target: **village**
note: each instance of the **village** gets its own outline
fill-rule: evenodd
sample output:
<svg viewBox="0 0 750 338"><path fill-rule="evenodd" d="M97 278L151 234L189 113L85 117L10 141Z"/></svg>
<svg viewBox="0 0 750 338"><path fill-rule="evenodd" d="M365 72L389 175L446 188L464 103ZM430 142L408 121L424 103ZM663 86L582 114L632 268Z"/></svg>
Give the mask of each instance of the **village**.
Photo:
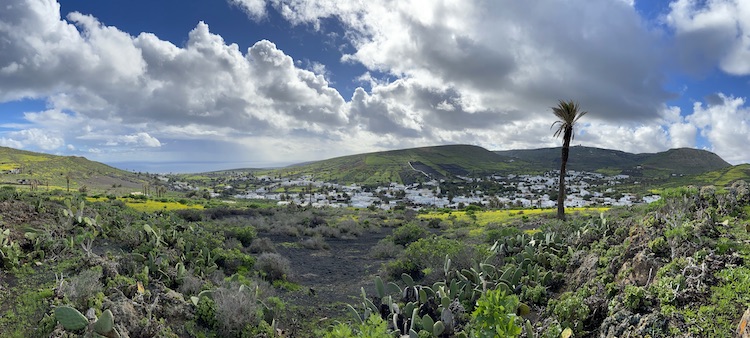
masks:
<svg viewBox="0 0 750 338"><path fill-rule="evenodd" d="M275 201L279 205L294 205L318 207L344 207L389 209L406 208L414 209L429 208L440 208L461 209L469 205L475 205L493 208L556 208L559 171L551 171L540 175L494 175L481 178L459 177L459 182L433 179L423 182L408 184L391 183L387 186L365 187L356 184L344 185L316 180L312 177L286 178L263 176L256 177L239 175L223 184L218 184L206 192L212 198L258 199ZM606 176L598 173L569 171L567 177L565 207L605 206L623 206L652 202L660 199L658 195L641 195L617 191L618 187L640 183L627 175ZM170 187L175 190L194 191L199 189L185 182L173 181Z"/></svg>

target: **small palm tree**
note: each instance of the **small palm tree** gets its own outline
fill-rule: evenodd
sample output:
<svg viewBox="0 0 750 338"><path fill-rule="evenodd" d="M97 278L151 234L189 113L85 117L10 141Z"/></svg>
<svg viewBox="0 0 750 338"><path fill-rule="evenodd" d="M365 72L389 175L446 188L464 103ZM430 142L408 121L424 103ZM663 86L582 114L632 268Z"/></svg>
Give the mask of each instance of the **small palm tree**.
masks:
<svg viewBox="0 0 750 338"><path fill-rule="evenodd" d="M560 100L557 106L552 108L554 114L560 120L553 122L551 129L558 125L558 129L554 132L554 137L558 137L562 134L563 140L561 164L557 205L558 207L557 217L563 221L565 218L564 210L565 192L565 184L566 168L569 155L570 142L574 137L573 128L576 123L583 115L588 113L584 111L579 111L579 104L571 100L567 101Z"/></svg>

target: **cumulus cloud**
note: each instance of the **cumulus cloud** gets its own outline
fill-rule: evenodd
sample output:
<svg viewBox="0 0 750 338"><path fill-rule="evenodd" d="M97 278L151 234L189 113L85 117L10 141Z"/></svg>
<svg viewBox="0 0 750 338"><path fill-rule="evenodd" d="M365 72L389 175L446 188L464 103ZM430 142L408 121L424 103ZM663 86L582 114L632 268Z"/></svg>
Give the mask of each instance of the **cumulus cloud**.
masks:
<svg viewBox="0 0 750 338"><path fill-rule="evenodd" d="M121 143L128 145L148 147L161 147L161 143L159 140L145 132L140 132L140 133L128 135L124 135L113 138L109 140L106 144L115 146Z"/></svg>
<svg viewBox="0 0 750 338"><path fill-rule="evenodd" d="M25 122L0 135L0 144L47 149L75 149L105 156L177 161L186 157L185 146L224 161L239 153L281 161L310 160L357 152L451 143L472 143L496 150L560 145L548 128L553 118L550 108L559 99L575 98L589 112L575 137L579 143L636 152L658 151L677 146L695 146L697 134L712 141L715 149L732 149L714 129L736 135L739 131L713 125L720 115L747 111L743 104L726 106L738 99L727 96L707 106L699 105L690 117L665 103L676 95L665 90L662 69L668 58L663 36L649 29L630 0L574 1L446 1L226 0L257 22L268 19L268 10L275 10L293 26L309 26L323 34L340 33L346 44L339 62L360 64L368 71L359 78L364 84L345 100L329 81L332 67L313 60L295 60L269 40L258 41L243 51L199 21L180 47L151 33L130 34L84 13L62 13L55 0L11 0L0 13L0 102L31 98L47 100L49 110L25 113ZM716 53L700 57L720 63L729 74L746 72L747 34L728 37L729 27L723 22L728 8L733 11L735 32L746 32L745 5L725 0L712 0L701 6L690 0L675 0L666 19L685 49L703 47L695 36L708 34L717 45ZM322 32L331 18L343 32ZM139 148L141 155L128 152L130 148Z"/></svg>
<svg viewBox="0 0 750 338"><path fill-rule="evenodd" d="M266 0L228 0L229 4L235 5L243 9L250 18L256 20L260 20L266 16Z"/></svg>
<svg viewBox="0 0 750 338"><path fill-rule="evenodd" d="M219 36L211 33L207 25L201 22L191 31L184 47L178 47L149 33L132 36L113 27L106 26L93 17L77 13L70 13L65 20L61 19L57 2L37 1L14 1L10 11L2 11L0 31L4 42L0 59L0 87L5 94L4 101L26 97L48 97L56 109L73 111L88 117L118 118L123 123L159 122L174 125L194 123L211 126L228 126L255 133L277 133L278 129L309 128L323 133L324 126L345 124L348 118L342 109L344 101L335 89L331 88L323 77L295 67L292 60L269 41L260 41L242 53L236 44L228 44ZM20 16L33 20L16 20Z"/></svg>
<svg viewBox="0 0 750 338"><path fill-rule="evenodd" d="M684 66L696 72L705 71L718 65L724 72L734 75L750 75L750 2L738 0L712 0L708 1L688 0L678 0L670 3L670 11L665 17L666 23L674 29L677 38L676 42L680 58Z"/></svg>
<svg viewBox="0 0 750 338"><path fill-rule="evenodd" d="M750 140L750 108L746 104L746 98L735 97L719 94L724 103L705 106L700 102L694 103L693 112L685 119L700 130L700 135L708 139L711 144L711 150L715 152L730 163L750 163L750 153L746 150Z"/></svg>
<svg viewBox="0 0 750 338"><path fill-rule="evenodd" d="M343 2L330 0L295 1L271 0L271 5L293 24L308 24L318 27L324 18L337 18L350 30L347 36L355 51L342 57L345 61L361 63L369 69L418 82L421 86L438 88L449 86L461 96L470 97L481 109L502 114L509 111L523 111L539 113L558 98L575 97L598 113L599 119L630 120L654 117L664 100L673 96L662 88L663 76L660 70L663 58L657 34L648 31L633 7L624 1L532 1L415 2L393 1Z"/></svg>
<svg viewBox="0 0 750 338"><path fill-rule="evenodd" d="M5 135L9 136L0 138L0 144L4 146L19 148L26 148L28 147L41 150L48 151L57 149L63 146L65 143L64 139L56 135L51 135L48 131L34 128L10 132Z"/></svg>

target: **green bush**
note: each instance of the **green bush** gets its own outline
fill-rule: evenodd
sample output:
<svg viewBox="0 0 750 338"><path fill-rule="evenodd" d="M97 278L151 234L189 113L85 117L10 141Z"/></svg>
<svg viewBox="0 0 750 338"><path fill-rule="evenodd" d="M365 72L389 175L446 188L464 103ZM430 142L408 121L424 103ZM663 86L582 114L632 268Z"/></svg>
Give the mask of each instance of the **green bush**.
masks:
<svg viewBox="0 0 750 338"><path fill-rule="evenodd" d="M497 290L489 290L481 296L477 302L476 307L472 313L469 325L471 337L484 338L507 337L517 337L522 332L522 328L516 322L517 318L516 313L519 303L517 297L513 295L505 295L503 291Z"/></svg>
<svg viewBox="0 0 750 338"><path fill-rule="evenodd" d="M546 300L547 294L547 288L541 285L537 285L533 286L523 285L522 288L522 299L525 301L531 302L535 304L539 304L544 305Z"/></svg>
<svg viewBox="0 0 750 338"><path fill-rule="evenodd" d="M240 226L232 227L226 230L225 231L225 237L233 237L240 241L244 247L248 247L257 236L257 232L254 227L249 225L244 226Z"/></svg>
<svg viewBox="0 0 750 338"><path fill-rule="evenodd" d="M625 288L623 298L623 303L625 307L634 312L638 311L638 310L644 306L651 305L647 298L646 290L642 287L631 285L627 285Z"/></svg>
<svg viewBox="0 0 750 338"><path fill-rule="evenodd" d="M378 315L370 315L366 321L359 324L353 329L348 325L343 323L339 323L332 327L330 331L324 333L322 337L327 338L381 338L394 337L394 335L388 332L387 326L387 322Z"/></svg>
<svg viewBox="0 0 750 338"><path fill-rule="evenodd" d="M587 317L590 311L590 309L585 303L582 296L572 292L565 292L556 300L551 300L548 304L553 310L554 315L556 316L563 327L569 327L577 333L582 333L583 329L583 322Z"/></svg>
<svg viewBox="0 0 750 338"><path fill-rule="evenodd" d="M405 246L418 240L426 236L427 234L426 230L422 227L416 224L412 223L406 223L406 224L394 230L391 236L392 240L395 244Z"/></svg>
<svg viewBox="0 0 750 338"><path fill-rule="evenodd" d="M490 243L494 243L496 241L501 240L507 237L515 237L523 232L516 227L512 226L505 226L493 223L486 225L485 234L486 242Z"/></svg>
<svg viewBox="0 0 750 338"><path fill-rule="evenodd" d="M216 248L212 250L212 254L216 257L216 264L220 267L224 269L224 271L228 276L238 272L245 273L251 271L255 263L255 259L250 255L244 254L238 248L227 250L220 248Z"/></svg>
<svg viewBox="0 0 750 338"><path fill-rule="evenodd" d="M670 250L669 244L664 237L658 237L647 244L653 253L660 257L666 257Z"/></svg>
<svg viewBox="0 0 750 338"><path fill-rule="evenodd" d="M394 279L399 279L402 273L406 273L416 279L424 279L424 282L431 283L441 279L443 271L446 255L451 259L453 268L458 270L471 267L474 256L474 252L471 247L459 241L442 237L434 237L430 238L423 238L411 244L400 254L398 259L389 263L386 267L387 274Z"/></svg>
<svg viewBox="0 0 750 338"><path fill-rule="evenodd" d="M217 325L216 316L216 304L213 300L208 297L201 297L197 305L196 310L196 316L199 322L205 326L209 328L213 328Z"/></svg>

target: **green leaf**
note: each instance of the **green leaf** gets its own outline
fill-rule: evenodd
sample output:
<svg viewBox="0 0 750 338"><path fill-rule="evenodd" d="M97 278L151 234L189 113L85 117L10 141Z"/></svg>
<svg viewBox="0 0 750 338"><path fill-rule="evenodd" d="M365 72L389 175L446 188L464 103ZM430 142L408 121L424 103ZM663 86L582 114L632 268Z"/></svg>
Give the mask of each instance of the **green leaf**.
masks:
<svg viewBox="0 0 750 338"><path fill-rule="evenodd" d="M108 309L106 309L94 324L93 328L95 332L102 334L106 334L112 331L114 325L114 321L112 312Z"/></svg>
<svg viewBox="0 0 750 338"><path fill-rule="evenodd" d="M379 298L381 298L381 299L385 297L385 286L382 279L381 280L380 276L376 276L375 279L375 284L377 293Z"/></svg>
<svg viewBox="0 0 750 338"><path fill-rule="evenodd" d="M422 327L425 331L432 332L433 332L434 324L434 320L428 315L424 315L422 318Z"/></svg>
<svg viewBox="0 0 750 338"><path fill-rule="evenodd" d="M415 285L414 282L413 278L409 275L405 273L402 273L402 279L405 283L407 287L412 287Z"/></svg>
<svg viewBox="0 0 750 338"><path fill-rule="evenodd" d="M57 320L66 330L70 330L74 331L79 330L84 328L88 325L88 321L84 315L74 308L67 306L62 306L55 308L55 316Z"/></svg>
<svg viewBox="0 0 750 338"><path fill-rule="evenodd" d="M434 323L432 332L435 337L441 336L439 335L442 334L445 329L445 326L442 321L438 321Z"/></svg>

